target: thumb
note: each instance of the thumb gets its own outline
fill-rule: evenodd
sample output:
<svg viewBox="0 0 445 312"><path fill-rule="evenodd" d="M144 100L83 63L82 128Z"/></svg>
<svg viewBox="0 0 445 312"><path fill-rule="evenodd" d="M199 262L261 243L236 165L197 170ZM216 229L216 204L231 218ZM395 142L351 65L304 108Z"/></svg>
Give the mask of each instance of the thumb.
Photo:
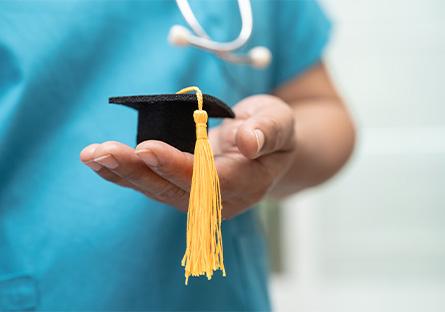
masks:
<svg viewBox="0 0 445 312"><path fill-rule="evenodd" d="M280 99L276 97L267 95L260 95L247 98L240 103L243 107L249 106L249 115L238 128L235 137L235 142L238 148L243 155L250 159L255 159L261 156L276 152L292 150L294 143L294 122L293 113L290 107Z"/></svg>

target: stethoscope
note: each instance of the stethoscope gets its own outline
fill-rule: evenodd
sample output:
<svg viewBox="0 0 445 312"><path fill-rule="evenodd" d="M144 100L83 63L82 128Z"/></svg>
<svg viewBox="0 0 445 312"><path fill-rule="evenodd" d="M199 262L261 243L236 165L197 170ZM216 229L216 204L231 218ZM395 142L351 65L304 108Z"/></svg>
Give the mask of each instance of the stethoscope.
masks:
<svg viewBox="0 0 445 312"><path fill-rule="evenodd" d="M253 25L252 10L250 0L238 0L238 3L242 24L240 32L237 38L229 42L218 42L212 40L202 27L196 18L187 0L176 0L177 5L186 22L187 22L194 34L190 30L183 26L179 25L175 25L171 27L168 39L171 43L180 46L192 45L215 54L221 58L229 62L243 64L248 64L257 68L264 68L268 66L271 60L272 55L269 49L263 46L257 46L252 48L245 54L235 54L234 52L244 46L251 37Z"/></svg>

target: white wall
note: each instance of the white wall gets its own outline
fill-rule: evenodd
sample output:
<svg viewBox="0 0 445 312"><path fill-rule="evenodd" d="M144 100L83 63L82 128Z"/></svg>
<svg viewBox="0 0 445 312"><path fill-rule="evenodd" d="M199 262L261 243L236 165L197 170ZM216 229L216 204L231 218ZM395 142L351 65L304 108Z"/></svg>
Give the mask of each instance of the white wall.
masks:
<svg viewBox="0 0 445 312"><path fill-rule="evenodd" d="M335 21L336 31L326 59L338 86L354 113L359 129L359 141L354 157L346 169L334 179L320 188L306 192L287 201L284 208L285 264L286 272L272 279L272 292L276 311L342 311L404 311L445 311L445 59L445 0L326 0L322 3Z"/></svg>

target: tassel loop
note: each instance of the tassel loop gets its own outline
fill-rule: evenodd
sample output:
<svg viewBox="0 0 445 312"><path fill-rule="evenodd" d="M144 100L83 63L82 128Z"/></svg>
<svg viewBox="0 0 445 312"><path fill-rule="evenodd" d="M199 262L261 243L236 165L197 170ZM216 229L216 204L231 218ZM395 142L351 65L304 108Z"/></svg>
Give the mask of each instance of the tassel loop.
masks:
<svg viewBox="0 0 445 312"><path fill-rule="evenodd" d="M198 105L198 110L203 110L203 96L201 91L198 87L194 86L190 86L182 89L179 91L175 93L179 94L183 94L191 92L195 91L194 92L196 93Z"/></svg>

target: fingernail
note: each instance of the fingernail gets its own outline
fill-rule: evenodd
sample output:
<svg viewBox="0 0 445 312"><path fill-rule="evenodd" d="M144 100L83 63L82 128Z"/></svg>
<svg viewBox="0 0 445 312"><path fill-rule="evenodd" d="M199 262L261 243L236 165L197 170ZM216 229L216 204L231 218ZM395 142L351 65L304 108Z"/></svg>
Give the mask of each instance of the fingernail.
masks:
<svg viewBox="0 0 445 312"><path fill-rule="evenodd" d="M255 129L254 131L255 137L256 135L257 145L257 153L260 152L263 147L265 141L265 137L263 132L259 129Z"/></svg>
<svg viewBox="0 0 445 312"><path fill-rule="evenodd" d="M108 154L110 155L105 155L94 159L94 162L96 162L105 167L110 169L114 169L118 167L119 165L119 164L115 158L112 155Z"/></svg>
<svg viewBox="0 0 445 312"><path fill-rule="evenodd" d="M150 150L148 149L139 149L141 150L136 150L136 154L146 163L151 167L156 167L159 165L159 161L155 154Z"/></svg>
<svg viewBox="0 0 445 312"><path fill-rule="evenodd" d="M99 171L102 167L101 165L97 163L93 160L89 161L84 163L84 164L91 168L91 169L95 171Z"/></svg>
<svg viewBox="0 0 445 312"><path fill-rule="evenodd" d="M234 143L232 144L236 144L236 140L238 129L239 128L234 128L232 131L232 141L230 141Z"/></svg>

